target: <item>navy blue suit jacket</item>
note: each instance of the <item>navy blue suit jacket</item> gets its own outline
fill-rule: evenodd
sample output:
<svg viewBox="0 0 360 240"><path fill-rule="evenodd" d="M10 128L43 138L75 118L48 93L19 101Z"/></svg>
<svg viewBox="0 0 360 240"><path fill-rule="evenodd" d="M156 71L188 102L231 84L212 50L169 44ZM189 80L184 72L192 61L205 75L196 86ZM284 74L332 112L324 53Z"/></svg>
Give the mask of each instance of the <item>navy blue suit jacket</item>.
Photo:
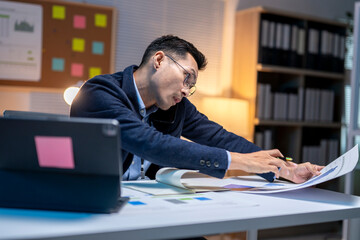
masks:
<svg viewBox="0 0 360 240"><path fill-rule="evenodd" d="M219 178L223 177L228 167L227 150L231 152L247 153L261 150L257 146L243 138L227 131L220 125L211 121L197 110L195 106L186 98L166 111L160 110L150 115L150 125L142 122L133 81L133 73L138 66L129 66L122 72L97 76L87 81L81 88L71 107L70 115L76 117L105 118L116 119L120 122L123 164L123 172L127 170L132 160L134 154L155 164L162 167L168 166L189 169L196 169L203 173ZM180 139L180 136L190 139L192 142ZM273 179L273 174L267 174L269 180Z"/></svg>

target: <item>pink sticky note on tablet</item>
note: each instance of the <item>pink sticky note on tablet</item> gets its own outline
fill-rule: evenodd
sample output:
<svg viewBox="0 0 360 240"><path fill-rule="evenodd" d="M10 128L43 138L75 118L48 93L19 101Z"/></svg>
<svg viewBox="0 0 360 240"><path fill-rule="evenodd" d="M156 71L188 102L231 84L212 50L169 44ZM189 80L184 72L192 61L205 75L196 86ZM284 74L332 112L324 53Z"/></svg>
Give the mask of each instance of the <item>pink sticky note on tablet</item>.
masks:
<svg viewBox="0 0 360 240"><path fill-rule="evenodd" d="M74 169L75 167L74 163L73 150L72 139L69 137L35 136L35 142L38 160L40 167L48 167L70 169Z"/></svg>

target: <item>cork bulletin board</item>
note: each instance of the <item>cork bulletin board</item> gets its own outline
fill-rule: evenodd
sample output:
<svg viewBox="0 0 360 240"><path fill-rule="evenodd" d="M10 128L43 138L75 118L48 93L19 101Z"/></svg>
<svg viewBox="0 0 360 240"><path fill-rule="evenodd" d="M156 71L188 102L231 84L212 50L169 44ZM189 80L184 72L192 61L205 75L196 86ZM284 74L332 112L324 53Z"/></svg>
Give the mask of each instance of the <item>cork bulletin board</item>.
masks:
<svg viewBox="0 0 360 240"><path fill-rule="evenodd" d="M35 80L15 79L5 78L0 75L0 85L13 86L51 88L65 88L75 84L79 81L84 81L98 74L112 73L114 71L115 21L116 15L115 8L94 5L83 3L76 3L57 0L13 0L10 2L28 3L42 6L42 41L40 78ZM6 20L12 17L2 14L2 20ZM16 66L21 72L21 66ZM31 19L29 23L31 27Z"/></svg>

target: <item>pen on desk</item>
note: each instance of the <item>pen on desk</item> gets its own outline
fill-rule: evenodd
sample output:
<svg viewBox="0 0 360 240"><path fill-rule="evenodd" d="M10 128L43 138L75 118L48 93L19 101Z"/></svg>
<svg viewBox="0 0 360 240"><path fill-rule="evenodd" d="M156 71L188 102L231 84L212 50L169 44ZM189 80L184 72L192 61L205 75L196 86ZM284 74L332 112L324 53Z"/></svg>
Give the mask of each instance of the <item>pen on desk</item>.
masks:
<svg viewBox="0 0 360 240"><path fill-rule="evenodd" d="M294 160L290 157L277 157L277 158L287 162L290 161ZM276 179L275 175L274 177L274 181ZM279 169L278 167L279 171L281 170L280 166Z"/></svg>
<svg viewBox="0 0 360 240"><path fill-rule="evenodd" d="M286 161L291 161L294 160L290 157L277 157L280 159Z"/></svg>

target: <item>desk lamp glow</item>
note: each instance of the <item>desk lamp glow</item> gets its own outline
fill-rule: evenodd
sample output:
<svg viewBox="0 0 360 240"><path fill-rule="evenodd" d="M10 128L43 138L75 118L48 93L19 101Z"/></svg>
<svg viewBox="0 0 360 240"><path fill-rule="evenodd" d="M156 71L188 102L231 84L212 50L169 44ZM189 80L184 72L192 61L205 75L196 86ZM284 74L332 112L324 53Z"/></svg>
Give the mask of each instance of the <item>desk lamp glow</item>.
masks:
<svg viewBox="0 0 360 240"><path fill-rule="evenodd" d="M245 100L237 99L233 98L211 97L204 97L198 109L210 118L209 119L218 123L222 125L225 129L245 138L251 141L252 137L250 135L249 112L249 102ZM226 176L234 176L247 175L249 174L239 170L229 170Z"/></svg>
<svg viewBox="0 0 360 240"><path fill-rule="evenodd" d="M207 115L209 119L218 123L222 125L227 130L232 132L245 138L251 138L249 128L249 105L248 101L239 99L232 98L212 97L203 97L200 111Z"/></svg>
<svg viewBox="0 0 360 240"><path fill-rule="evenodd" d="M72 105L71 104L73 100L77 94L80 88L84 82L82 81L78 81L75 85L68 87L64 92L63 97L65 101L68 105Z"/></svg>

